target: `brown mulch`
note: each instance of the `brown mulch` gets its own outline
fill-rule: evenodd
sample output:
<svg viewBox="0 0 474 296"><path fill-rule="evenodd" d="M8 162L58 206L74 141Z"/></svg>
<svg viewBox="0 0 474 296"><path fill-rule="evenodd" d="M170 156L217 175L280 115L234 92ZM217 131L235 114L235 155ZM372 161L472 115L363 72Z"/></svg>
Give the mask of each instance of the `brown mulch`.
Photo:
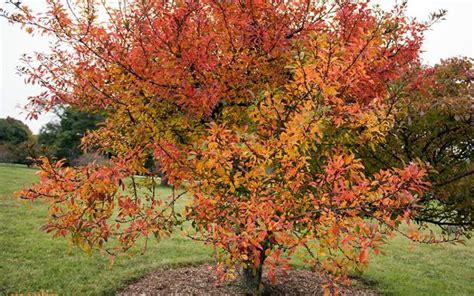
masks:
<svg viewBox="0 0 474 296"><path fill-rule="evenodd" d="M172 294L177 295L245 295L245 290L236 281L219 284L212 265L205 264L198 266L191 266L167 269L164 268L156 270L138 281L130 285L116 294L120 295L168 295ZM264 275L265 295L323 295L323 291L322 286L327 282L328 277L322 274L300 269L292 269L283 274L281 273L277 274L277 282L274 286L270 284ZM342 295L378 295L376 292L365 286L360 283L354 283L350 286L339 286Z"/></svg>

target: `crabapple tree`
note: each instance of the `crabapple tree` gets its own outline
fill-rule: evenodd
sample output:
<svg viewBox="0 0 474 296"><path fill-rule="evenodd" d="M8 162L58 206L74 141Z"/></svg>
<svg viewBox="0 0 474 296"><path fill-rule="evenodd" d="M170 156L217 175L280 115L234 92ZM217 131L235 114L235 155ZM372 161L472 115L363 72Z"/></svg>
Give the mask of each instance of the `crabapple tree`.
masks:
<svg viewBox="0 0 474 296"><path fill-rule="evenodd" d="M405 17L405 3L386 11L370 6L368 1L258 0L225 1L217 0L183 0L121 1L118 7L91 0L70 2L48 0L45 11L37 14L19 3L13 11L2 13L9 21L20 24L30 33L54 40L49 51L24 58L24 66L20 68L29 83L40 84L46 90L29 100L30 117L60 105L71 105L88 112L101 112L106 118L100 128L85 135L82 147L113 155L108 164L72 168L40 159L40 182L17 194L24 199L42 199L50 205L49 222L43 227L54 235L67 237L85 250L102 249L114 254L130 250L141 238L165 238L178 226L189 227L188 236L205 242L215 248L220 270L237 266L243 270L244 282L251 291L259 291L264 265L272 279L276 267L286 267L295 250L304 249L310 255L307 264L326 270L342 278L351 267L367 265L370 249L377 253L381 244L405 221L409 222L418 210L418 201L430 185L424 179L426 171L421 162L366 174L363 161L355 157L354 147L381 142L394 121L388 109L390 83L399 78L418 57L424 32L442 13L423 23ZM173 194L168 197L155 195L157 179L144 165L150 157L157 162L173 188ZM434 241L433 237L410 231L404 235L416 240ZM175 207L177 200L187 198L187 206L181 214Z"/></svg>

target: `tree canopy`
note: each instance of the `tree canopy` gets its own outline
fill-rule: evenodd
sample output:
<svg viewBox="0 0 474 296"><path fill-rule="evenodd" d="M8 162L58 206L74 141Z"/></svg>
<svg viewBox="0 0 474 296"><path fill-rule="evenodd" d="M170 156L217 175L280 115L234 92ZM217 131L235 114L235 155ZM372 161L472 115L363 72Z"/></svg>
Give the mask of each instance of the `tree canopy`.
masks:
<svg viewBox="0 0 474 296"><path fill-rule="evenodd" d="M30 162L27 158L29 155L28 151L34 144L33 136L31 131L22 121L9 117L5 118L0 118L0 162L30 164Z"/></svg>
<svg viewBox="0 0 474 296"><path fill-rule="evenodd" d="M5 118L0 118L0 143L5 144L17 145L23 142L27 141L32 134L29 128L24 123L19 120L9 117Z"/></svg>
<svg viewBox="0 0 474 296"><path fill-rule="evenodd" d="M469 235L474 226L474 162L474 109L472 84L474 75L471 58L451 58L433 67L416 65L395 84L395 88L404 87L403 94L394 98L392 109L395 114L395 121L384 142L379 143L376 147L359 147L360 156L366 159L367 169L371 172L394 166L398 167L415 160L420 159L430 164L432 170L428 177L433 186L422 200L424 208L418 212L416 219L436 224L449 231L462 231Z"/></svg>

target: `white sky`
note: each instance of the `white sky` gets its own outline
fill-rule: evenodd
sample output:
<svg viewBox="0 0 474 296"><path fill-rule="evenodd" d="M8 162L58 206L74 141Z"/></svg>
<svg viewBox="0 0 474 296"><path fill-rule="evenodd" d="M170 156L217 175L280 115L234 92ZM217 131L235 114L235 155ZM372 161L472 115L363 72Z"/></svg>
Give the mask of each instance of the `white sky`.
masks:
<svg viewBox="0 0 474 296"><path fill-rule="evenodd" d="M446 20L435 25L432 31L427 33L422 56L425 63L433 64L442 59L454 56L465 56L474 57L474 24L473 20L474 12L474 0L409 0L408 5L408 14L421 20L427 20L430 13L443 8L448 10ZM27 102L27 96L39 94L39 87L24 84L23 78L19 77L16 72L16 66L20 65L21 54L47 50L47 41L37 37L33 37L18 28L7 23L4 19L0 19L0 37L1 41L0 54L0 119L8 116L23 120L36 134L40 127L54 118L53 114L42 114L38 120L26 121L26 113L22 108ZM41 9L43 0L23 0L22 2L35 10ZM385 8L390 8L397 0L374 0L371 2L380 4ZM5 5L3 0L0 7Z"/></svg>

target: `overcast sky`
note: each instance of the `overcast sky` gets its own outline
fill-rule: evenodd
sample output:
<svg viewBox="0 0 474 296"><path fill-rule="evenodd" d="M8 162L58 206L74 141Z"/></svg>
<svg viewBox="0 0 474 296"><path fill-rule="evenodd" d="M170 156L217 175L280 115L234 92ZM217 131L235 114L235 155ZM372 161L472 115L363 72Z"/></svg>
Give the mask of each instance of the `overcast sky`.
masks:
<svg viewBox="0 0 474 296"><path fill-rule="evenodd" d="M431 64L437 63L441 59L454 56L465 56L474 57L474 24L473 20L474 12L474 0L411 0L408 4L408 14L421 20L426 20L430 13L443 8L449 10L446 20L435 25L432 31L427 33L422 56L424 62ZM46 50L48 42L37 37L33 37L22 31L18 27L8 24L4 19L0 19L0 37L1 41L0 54L0 119L8 116L23 120L36 134L40 127L54 118L53 114L44 114L37 120L25 121L26 113L22 108L27 102L28 96L38 94L39 88L24 83L23 79L18 76L15 68L20 64L19 60L22 54ZM23 0L22 2L34 9L40 9L44 2L40 0ZM396 0L374 0L371 2L380 4L385 8L390 8ZM4 6L5 1L1 0L0 7Z"/></svg>

